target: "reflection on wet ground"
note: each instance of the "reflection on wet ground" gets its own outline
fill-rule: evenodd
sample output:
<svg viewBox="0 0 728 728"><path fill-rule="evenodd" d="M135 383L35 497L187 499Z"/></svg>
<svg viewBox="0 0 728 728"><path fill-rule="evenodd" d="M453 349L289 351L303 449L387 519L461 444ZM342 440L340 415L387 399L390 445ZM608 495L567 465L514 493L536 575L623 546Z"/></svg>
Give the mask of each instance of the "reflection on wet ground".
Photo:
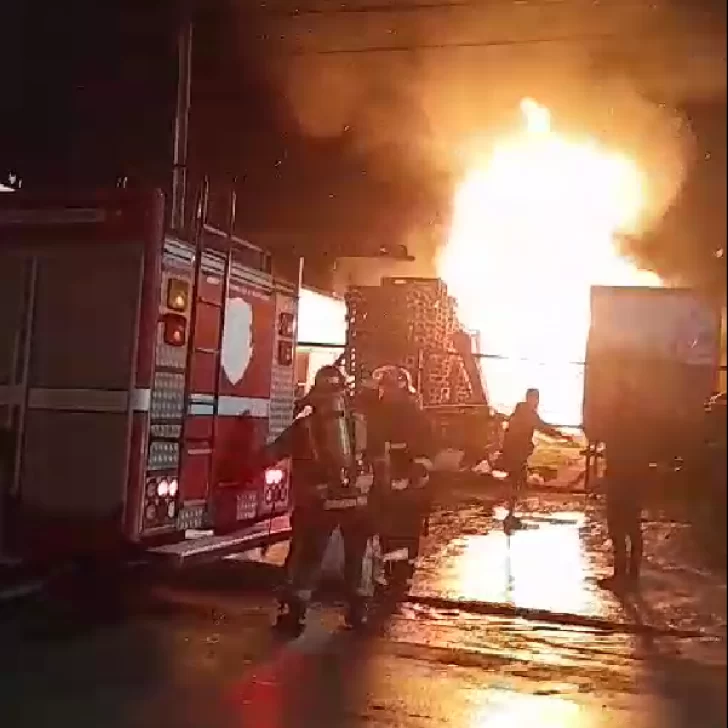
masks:
<svg viewBox="0 0 728 728"><path fill-rule="evenodd" d="M509 659L525 659L532 667L541 666L545 669L553 666L579 669L597 662L617 667L633 654L635 643L634 636L612 632L608 633L574 627L560 627L527 620L477 616L452 612L447 613L405 606L387 627L387 636L400 642L467 651L473 655L480 655L486 658L505 655Z"/></svg>
<svg viewBox="0 0 728 728"><path fill-rule="evenodd" d="M627 607L616 596L597 587L597 578L608 572L608 544L599 519L587 519L584 508L576 511L573 499L555 499L525 504L527 511L521 514L525 528L509 536L502 529L503 509L471 503L454 515L449 508L433 515L430 539L424 544L413 587L414 594L442 596L457 600L505 603L524 610L542 610L622 622L643 621L664 627L699 628L710 636L721 622L720 609L704 614L696 605L697 593L682 611L691 613L691 620L680 619L670 598L655 588L663 581L658 544L668 543L668 538L650 539L653 563L647 567L645 596ZM462 609L438 609L411 603L403 605L387 626L386 636L404 650L422 648L443 650L439 658L448 663L476 665L545 680L567 679L580 685L579 691L605 687L629 693L635 689L635 678L645 666L640 636L515 618L477 615ZM699 660L714 659L717 642L712 638L684 640L678 649L685 657L691 651ZM519 720L512 718L512 725L528 724ZM656 528L647 524L648 534Z"/></svg>
<svg viewBox="0 0 728 728"><path fill-rule="evenodd" d="M584 512L565 508L563 502L520 513L525 527L509 536L503 532L504 510L473 504L455 515L447 508L433 515L429 540L424 543L412 590L413 594L442 596L455 600L507 604L527 610L537 610L623 620L616 598L599 589L594 578L594 555L586 550L583 530L586 524ZM526 676L544 681L569 680L578 692L591 690L597 684L628 692L634 689L634 636L563 625L545 624L528 619L475 615L464 609L435 609L415 603L403 604L387 625L385 637L398 647L399 654L417 654L420 648L428 650L428 657L449 664L476 666L511 676ZM578 711L569 701L555 700L545 710L540 700L521 700L518 693L488 693L488 702L479 708L472 728L496 728L501 725L521 726L580 725Z"/></svg>
<svg viewBox="0 0 728 728"><path fill-rule="evenodd" d="M464 609L437 609L405 601L381 630L363 640L341 630L341 610L331 604L317 605L302 640L283 645L269 630L275 608L269 564L230 560L154 590L166 609L144 611L121 624L59 642L26 642L12 623L5 625L4 655L11 670L0 682L3 723L17 728L72 725L76 728L144 728L158 726L200 728L431 728L448 725L457 728L655 728L665 726L724 726L726 721L700 720L700 708L710 702L706 686L724 691L725 649L709 665L704 655L688 655L686 641L663 640L657 649L645 637L514 617L475 614ZM435 512L416 575L414 592L463 600L509 603L518 608L573 613L622 621L631 617L613 595L599 590L594 579L607 569L607 548L600 519L585 519L574 498L524 503L526 528L508 537L503 533L502 512L473 500ZM686 573L674 551L678 537L654 539L658 526L648 523L649 563L645 599L660 620L679 611L698 623L706 611L694 608L707 576ZM651 695L670 702L678 693L683 712L671 723L653 706ZM280 563L286 552L276 547L264 560ZM33 691L43 698L32 703L21 698ZM704 714L722 717L716 707ZM716 590L716 604L726 591Z"/></svg>
<svg viewBox="0 0 728 728"><path fill-rule="evenodd" d="M532 728L587 728L580 706L571 700L559 697L551 697L547 698L500 689L489 689L485 695L482 706L475 712L470 728L512 728L516 726L528 726Z"/></svg>
<svg viewBox="0 0 728 728"><path fill-rule="evenodd" d="M593 616L608 616L614 612L615 601L598 589L591 572L580 531L585 522L583 512L556 512L540 515L526 514L522 516L524 528L510 535L504 533L502 524L503 512L496 508L493 514L474 508L466 521L468 532L447 538L448 523L434 518L433 531L437 534L423 554L412 590L419 594L435 594L466 600L504 603L523 608Z"/></svg>

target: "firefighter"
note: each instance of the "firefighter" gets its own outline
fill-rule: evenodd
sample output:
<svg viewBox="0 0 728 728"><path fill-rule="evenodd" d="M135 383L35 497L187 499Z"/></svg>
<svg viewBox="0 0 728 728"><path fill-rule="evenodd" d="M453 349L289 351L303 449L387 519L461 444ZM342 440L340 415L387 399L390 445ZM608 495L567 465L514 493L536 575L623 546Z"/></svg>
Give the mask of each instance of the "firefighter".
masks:
<svg viewBox="0 0 728 728"><path fill-rule="evenodd" d="M510 490L508 513L504 522L504 529L508 531L520 528L522 524L514 514L519 492L526 485L528 460L534 449L533 437L536 430L548 436L568 442L573 442L573 438L543 421L538 412L540 394L538 389L532 388L527 390L525 400L517 405L509 420L503 443L499 465L508 475Z"/></svg>
<svg viewBox="0 0 728 728"><path fill-rule="evenodd" d="M356 416L352 410L346 391L343 375L335 366L325 366L317 372L313 387L305 399L310 412L304 413L256 458L255 470L260 470L287 457L292 457L292 491L294 503L290 557L287 561L287 582L281 600L278 626L298 630L303 626L311 596L317 582L323 557L332 533L339 527L344 542L345 556L344 576L348 606L346 620L349 626L358 627L366 620L368 600L373 594L373 585L364 576L362 567L370 535L368 497L358 473L358 456Z"/></svg>
<svg viewBox="0 0 728 728"><path fill-rule="evenodd" d="M652 421L648 414L635 408L635 402L639 401L628 383L622 383L612 397L612 406L619 415L611 418L603 434L606 458L606 502L607 528L612 547L613 563L613 575L599 582L602 587L616 590L637 588L639 584L643 553L642 514L646 488L651 476L650 462L655 452L655 433L659 433L659 423Z"/></svg>
<svg viewBox="0 0 728 728"><path fill-rule="evenodd" d="M645 484L650 476L649 462L643 457L634 441L626 442L622 435L618 434L606 444L607 528L612 547L613 563L613 575L599 582L602 587L618 590L622 588L636 588L639 584L643 552L642 517Z"/></svg>
<svg viewBox="0 0 728 728"><path fill-rule="evenodd" d="M390 573L394 588L404 587L412 577L422 535L426 534L431 501L429 482L434 439L409 373L405 368L387 366L375 371L374 375L379 384L379 397L377 406L370 417L369 450L377 462L375 486L377 519L383 532L384 551L391 556L397 555L390 563Z"/></svg>

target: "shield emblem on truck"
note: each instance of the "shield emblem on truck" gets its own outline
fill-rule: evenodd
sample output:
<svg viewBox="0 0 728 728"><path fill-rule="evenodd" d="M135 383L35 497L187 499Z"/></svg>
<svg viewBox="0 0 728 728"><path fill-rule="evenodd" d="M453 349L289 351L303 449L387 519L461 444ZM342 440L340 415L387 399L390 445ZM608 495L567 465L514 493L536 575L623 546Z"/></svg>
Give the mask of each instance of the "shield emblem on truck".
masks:
<svg viewBox="0 0 728 728"><path fill-rule="evenodd" d="M242 298L231 298L226 301L225 322L221 347L221 364L227 378L232 385L237 385L243 378L250 364L253 354L253 308L251 304Z"/></svg>

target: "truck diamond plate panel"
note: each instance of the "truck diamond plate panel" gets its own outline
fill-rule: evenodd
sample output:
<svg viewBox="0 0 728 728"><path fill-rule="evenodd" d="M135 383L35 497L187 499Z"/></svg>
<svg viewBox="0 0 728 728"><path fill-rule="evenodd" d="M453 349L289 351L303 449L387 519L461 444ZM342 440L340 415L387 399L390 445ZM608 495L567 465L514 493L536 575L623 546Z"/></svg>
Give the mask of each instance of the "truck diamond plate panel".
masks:
<svg viewBox="0 0 728 728"><path fill-rule="evenodd" d="M285 294L277 293L275 298L276 308L276 335L271 373L271 392L269 422L269 441L273 440L290 425L293 415L295 392L295 369L294 362L282 362L279 357L279 341L295 341L295 324L288 337L282 334L281 329L278 325L282 315L291 315L295 323L297 311L297 300Z"/></svg>

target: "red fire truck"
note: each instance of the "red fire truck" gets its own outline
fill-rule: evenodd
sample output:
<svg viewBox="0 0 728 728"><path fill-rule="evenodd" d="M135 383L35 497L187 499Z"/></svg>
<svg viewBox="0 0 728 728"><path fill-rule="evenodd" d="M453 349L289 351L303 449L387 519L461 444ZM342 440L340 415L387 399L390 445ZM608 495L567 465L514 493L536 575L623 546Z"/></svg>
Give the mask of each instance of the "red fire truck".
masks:
<svg viewBox="0 0 728 728"><path fill-rule="evenodd" d="M7 443L0 512L0 539L5 551L27 558L50 559L134 544L179 561L264 546L289 536L287 462L272 468L238 495L235 527L230 533L214 534L214 504L221 460L232 447L239 453L277 435L293 419L294 359L300 265L292 260L284 277L269 253L233 235L234 206L227 232L206 223L206 202L202 193L193 232L183 237L164 233L164 200L160 193L118 189L84 196L9 194L0 198L0 423Z"/></svg>

